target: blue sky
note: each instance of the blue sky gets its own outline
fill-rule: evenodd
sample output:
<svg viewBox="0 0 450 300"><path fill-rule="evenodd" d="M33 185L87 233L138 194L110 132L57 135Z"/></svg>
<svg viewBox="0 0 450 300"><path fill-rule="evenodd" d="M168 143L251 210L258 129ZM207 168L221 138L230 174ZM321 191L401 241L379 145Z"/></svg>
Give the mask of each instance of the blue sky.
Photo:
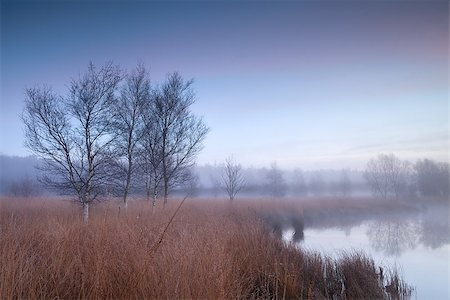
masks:
<svg viewBox="0 0 450 300"><path fill-rule="evenodd" d="M447 1L289 1L265 2L233 1L160 2L148 1L1 1L1 91L0 114L0 153L11 155L31 154L24 146L22 126L19 116L23 108L24 88L47 83L61 93L65 92L70 79L83 72L91 59L96 65L112 59L124 68L132 68L139 60L149 67L152 80L161 81L168 72L177 70L188 78L194 77L198 99L193 108L196 113L203 116L211 129L198 162L202 164L220 162L232 154L246 166L268 166L273 160L285 168L363 168L367 160L378 153L391 152L410 160L425 157L448 161L449 124L448 83L449 5Z"/></svg>

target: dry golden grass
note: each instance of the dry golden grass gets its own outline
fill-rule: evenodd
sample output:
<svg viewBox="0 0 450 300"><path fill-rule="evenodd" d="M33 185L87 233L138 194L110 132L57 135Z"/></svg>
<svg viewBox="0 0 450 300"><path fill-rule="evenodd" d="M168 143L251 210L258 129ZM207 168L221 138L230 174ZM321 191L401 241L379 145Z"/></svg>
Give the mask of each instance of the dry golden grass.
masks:
<svg viewBox="0 0 450 300"><path fill-rule="evenodd" d="M188 200L182 207L159 244L157 242L176 208L177 201L173 201L165 210L159 208L153 215L149 204L137 201L131 203L127 212L119 212L117 205L111 202L98 205L92 208L89 224L83 224L78 207L67 201L39 199L0 199L0 299L22 298L26 299L77 298L194 298L295 298L308 299L337 298L347 299L396 297L404 293L401 287L393 295L385 293L384 286L389 279L381 280L376 268L370 259L360 254L350 254L337 261L312 253L304 253L292 245L288 245L271 233L258 217L258 211L274 209L272 204L231 204L225 201L212 201Z"/></svg>

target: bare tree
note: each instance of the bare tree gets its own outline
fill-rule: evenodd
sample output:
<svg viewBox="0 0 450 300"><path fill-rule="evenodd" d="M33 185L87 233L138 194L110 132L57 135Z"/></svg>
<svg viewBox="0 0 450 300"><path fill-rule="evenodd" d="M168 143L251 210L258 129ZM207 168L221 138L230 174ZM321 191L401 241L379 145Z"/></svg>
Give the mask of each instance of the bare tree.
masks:
<svg viewBox="0 0 450 300"><path fill-rule="evenodd" d="M162 145L162 132L159 128L159 124L156 119L153 112L154 109L153 104L150 99L143 115L144 129L142 138L140 140L140 148L139 153L141 170L145 178L145 186L147 198L149 202L152 194L152 212L154 212L158 195L161 190L162 180L163 179L162 164L163 157L161 143Z"/></svg>
<svg viewBox="0 0 450 300"><path fill-rule="evenodd" d="M12 196L17 197L24 197L29 198L27 197L35 196L40 194L40 190L38 185L36 181L31 179L28 175L16 180L9 184L9 192Z"/></svg>
<svg viewBox="0 0 450 300"><path fill-rule="evenodd" d="M414 167L416 174L416 180L418 189L422 196L442 196L448 198L449 194L450 179L450 165L447 163L441 163L428 159L426 159L417 161Z"/></svg>
<svg viewBox="0 0 450 300"><path fill-rule="evenodd" d="M121 95L112 108L114 116L115 153L118 158L118 170L119 180L121 184L122 196L125 208L127 208L128 201L127 200L130 190L131 183L133 178L136 174L137 167L136 158L138 143L144 135L144 114L150 98L150 81L144 65L139 65L126 78L126 82L121 91Z"/></svg>
<svg viewBox="0 0 450 300"><path fill-rule="evenodd" d="M153 95L151 113L154 118L152 126L157 132L159 143L155 144L156 150L160 156L161 169L159 167L154 170L161 170L162 186L165 206L169 193L172 189L185 183L189 178L190 169L194 164L196 156L202 148L202 143L209 129L204 123L202 119L194 115L190 110L191 105L195 102L195 94L192 88L193 80L186 81L176 72L169 75L166 81Z"/></svg>
<svg viewBox="0 0 450 300"><path fill-rule="evenodd" d="M226 159L224 169L222 176L222 187L223 189L229 197L230 201L234 200L236 196L241 190L245 184L245 180L242 173L242 166L234 160L235 159L231 156Z"/></svg>
<svg viewBox="0 0 450 300"><path fill-rule="evenodd" d="M47 173L42 177L42 181L50 187L77 195L77 201L82 205L84 220L88 222L89 210L89 205L102 194L104 186L107 181L108 166L111 161L111 149L112 139L110 134L111 122L110 108L116 99L115 94L122 75L119 68L110 62L97 70L91 62L86 73L78 79L71 82L68 97L65 99L57 95L49 87L26 89L26 104L22 117L25 126L26 144L36 155L42 158L44 162L42 166Z"/></svg>
<svg viewBox="0 0 450 300"><path fill-rule="evenodd" d="M286 193L286 184L281 171L278 167L276 162L273 162L266 176L267 180L267 187L269 192L272 197L284 197Z"/></svg>
<svg viewBox="0 0 450 300"><path fill-rule="evenodd" d="M312 175L309 182L309 190L316 197L324 194L326 190L327 186L323 178L322 171L318 171Z"/></svg>
<svg viewBox="0 0 450 300"><path fill-rule="evenodd" d="M392 154L380 154L377 158L373 158L368 162L364 176L371 188L374 195L382 198L383 199L387 199L392 196L397 200L405 190L410 172L411 166L409 162L400 160L399 158Z"/></svg>
<svg viewBox="0 0 450 300"><path fill-rule="evenodd" d="M195 173L193 168L191 168L186 180L183 184L182 188L186 191L186 195L190 197L194 197L198 196L199 191L201 188L200 180L199 175Z"/></svg>
<svg viewBox="0 0 450 300"><path fill-rule="evenodd" d="M307 196L308 192L308 187L305 180L304 174L302 169L295 169L294 172L293 176L294 174L293 184L292 182L294 193L300 196Z"/></svg>
<svg viewBox="0 0 450 300"><path fill-rule="evenodd" d="M338 184L338 189L340 193L343 197L348 197L351 195L352 189L352 185L348 172L349 171L344 169L341 171L340 178Z"/></svg>
<svg viewBox="0 0 450 300"><path fill-rule="evenodd" d="M209 179L211 186L212 193L215 199L216 198L218 197L221 190L221 181L220 177L215 174L212 171L209 175ZM217 166L215 162L213 169L214 171L217 170Z"/></svg>

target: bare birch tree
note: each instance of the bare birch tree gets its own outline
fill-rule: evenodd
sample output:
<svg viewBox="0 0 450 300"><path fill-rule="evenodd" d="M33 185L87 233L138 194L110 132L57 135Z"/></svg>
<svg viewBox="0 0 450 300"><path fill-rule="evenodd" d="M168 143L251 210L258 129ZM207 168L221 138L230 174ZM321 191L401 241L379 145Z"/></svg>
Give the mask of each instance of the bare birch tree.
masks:
<svg viewBox="0 0 450 300"><path fill-rule="evenodd" d="M147 104L145 112L142 117L144 125L143 137L140 140L139 160L141 169L144 176L147 199L148 202L152 196L152 212L154 212L158 195L161 190L163 176L162 167L162 161L163 159L161 143L162 145L162 132L159 127L159 124L156 119L154 113L154 103L152 102L155 96L152 96Z"/></svg>
<svg viewBox="0 0 450 300"><path fill-rule="evenodd" d="M138 144L144 134L144 118L145 109L148 104L150 96L150 82L147 71L143 65L139 65L126 78L126 82L121 91L121 95L112 108L114 116L115 153L118 158L118 163L123 203L126 209L128 203L127 199L130 191L132 180L136 174L137 169L136 156L138 149Z"/></svg>
<svg viewBox="0 0 450 300"><path fill-rule="evenodd" d="M41 179L44 183L53 188L77 195L77 202L83 207L84 222L88 221L90 204L100 196L108 179L108 166L111 160L111 149L112 139L110 134L111 122L110 107L116 99L115 94L121 78L121 73L118 67L109 62L97 70L91 62L86 73L78 79L71 82L68 97L64 98L55 94L49 87L26 89L26 96L25 107L22 117L25 126L26 144L36 155L42 158L44 162L42 167L46 173Z"/></svg>
<svg viewBox="0 0 450 300"><path fill-rule="evenodd" d="M164 207L167 202L169 192L174 188L182 185L190 179L190 169L193 165L196 157L203 146L203 142L209 130L201 118L197 117L191 112L190 107L195 101L195 94L192 87L193 80L186 81L176 72L169 75L166 81L154 92L150 111L153 118L152 126L156 132L156 138L160 143L155 145L156 151L160 156L160 166L155 171L161 170L162 186L164 201Z"/></svg>
<svg viewBox="0 0 450 300"><path fill-rule="evenodd" d="M222 176L222 187L225 192L228 196L231 202L233 201L237 195L245 185L245 180L242 173L242 166L235 161L233 157L230 157L226 159L224 168Z"/></svg>

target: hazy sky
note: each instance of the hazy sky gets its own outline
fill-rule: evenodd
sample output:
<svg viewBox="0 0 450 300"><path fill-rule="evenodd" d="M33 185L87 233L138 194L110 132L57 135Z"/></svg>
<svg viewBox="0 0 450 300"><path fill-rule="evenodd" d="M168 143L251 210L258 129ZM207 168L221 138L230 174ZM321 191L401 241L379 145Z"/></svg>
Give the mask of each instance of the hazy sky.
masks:
<svg viewBox="0 0 450 300"><path fill-rule="evenodd" d="M89 60L99 65L110 59L126 68L133 68L139 60L149 66L152 80L161 81L169 71L179 70L186 78L194 77L198 100L193 108L211 128L199 160L199 164L220 162L231 153L246 166L265 166L276 160L283 168L363 168L368 158L383 152L392 152L403 158L414 160L421 157L448 160L449 118L448 94L449 76L449 1L313 1L215 2L77 1L1 1L1 92L0 115L0 154L25 155L31 154L24 146L23 127L19 118L24 104L24 88L46 83L64 94L71 78L85 71Z"/></svg>

